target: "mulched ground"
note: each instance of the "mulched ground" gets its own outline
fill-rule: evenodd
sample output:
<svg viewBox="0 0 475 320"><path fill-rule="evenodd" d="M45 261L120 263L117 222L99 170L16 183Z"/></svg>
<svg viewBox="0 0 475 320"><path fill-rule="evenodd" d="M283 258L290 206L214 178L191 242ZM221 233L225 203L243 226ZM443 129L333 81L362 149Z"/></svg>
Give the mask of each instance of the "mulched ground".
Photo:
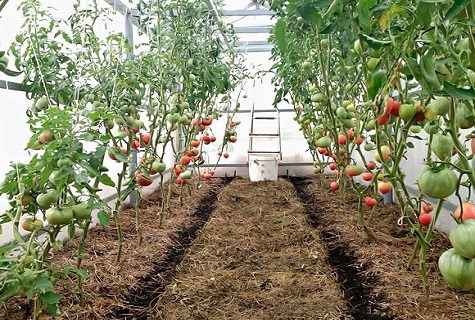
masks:
<svg viewBox="0 0 475 320"><path fill-rule="evenodd" d="M236 178L231 182L215 179L189 196L184 193L184 206L180 208L177 189L174 185L173 210L164 218L162 227L158 227L158 214L161 202L159 191L141 202L144 241L141 245L137 244L134 209L121 211L125 242L121 264L115 264L117 241L115 226L94 228L87 241L87 255L82 266L90 274L84 284L84 303L79 305L75 295L66 288L75 282L63 280L58 284L58 290L65 295L61 307L63 314L56 319L333 319L429 319L462 320L475 319L474 292L458 293L448 287L439 275L436 265L438 257L449 245L445 235L437 232L427 259L431 286L431 297L424 297L421 279L416 269L407 271L404 267L411 253L414 240L403 226L398 226L399 208L395 205L377 205L375 221L371 225L377 241L369 243L357 221L355 198L350 194L343 203L337 193L329 191L328 180L321 185L318 179L281 179L277 182L251 183L248 179ZM28 319L26 304L20 299L11 299L0 311L0 319ZM72 241L53 257L55 266L73 262L77 241ZM53 319L45 315L40 319Z"/></svg>

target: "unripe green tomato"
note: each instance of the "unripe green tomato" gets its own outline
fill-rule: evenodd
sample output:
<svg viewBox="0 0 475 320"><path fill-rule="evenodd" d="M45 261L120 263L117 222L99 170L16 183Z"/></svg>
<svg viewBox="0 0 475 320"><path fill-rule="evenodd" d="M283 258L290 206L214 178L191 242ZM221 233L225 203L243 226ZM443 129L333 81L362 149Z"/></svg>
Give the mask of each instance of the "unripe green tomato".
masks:
<svg viewBox="0 0 475 320"><path fill-rule="evenodd" d="M74 216L73 211L71 207L50 207L45 213L46 220L47 220L50 225L63 225L67 224L73 220Z"/></svg>
<svg viewBox="0 0 475 320"><path fill-rule="evenodd" d="M87 203L83 202L72 206L71 209L72 207L73 214L75 218L80 220L89 218L91 215L92 210L88 208L88 207Z"/></svg>

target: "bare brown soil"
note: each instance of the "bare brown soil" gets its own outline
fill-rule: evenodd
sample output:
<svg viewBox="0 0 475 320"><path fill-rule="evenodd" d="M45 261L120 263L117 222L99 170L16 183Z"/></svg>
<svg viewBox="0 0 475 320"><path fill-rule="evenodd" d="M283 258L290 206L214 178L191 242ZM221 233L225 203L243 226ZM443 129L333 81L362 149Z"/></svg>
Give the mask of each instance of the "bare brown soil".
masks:
<svg viewBox="0 0 475 320"><path fill-rule="evenodd" d="M436 232L427 260L431 289L430 298L425 297L416 264L411 270L405 270L415 240L405 227L397 224L400 213L397 205L378 205L371 227L377 240L369 243L357 220L355 196L350 191L345 201L340 200L337 193L329 191L328 182L321 184L315 179L281 179L277 182L252 183L247 179L236 178L229 185L216 178L189 196L185 191L182 208L178 200L178 190L174 190L172 211L164 217L162 226L158 228L158 214L161 202L159 191L141 202L143 243L138 245L134 209L127 209L120 213L124 230L124 249L122 262L116 265L117 237L115 226L93 228L87 242L87 253L82 267L89 275L84 284L83 304L79 303L78 294L66 288L76 285L73 278L59 280L57 287L64 297L61 303L62 315L56 319L332 319L430 319L459 320L475 319L474 292L460 293L453 290L441 279L436 266L438 256L449 246L446 235ZM28 319L29 305L19 298L7 302L0 310L0 319ZM73 240L54 256L54 265L74 264L78 240ZM45 314L40 319L53 319Z"/></svg>

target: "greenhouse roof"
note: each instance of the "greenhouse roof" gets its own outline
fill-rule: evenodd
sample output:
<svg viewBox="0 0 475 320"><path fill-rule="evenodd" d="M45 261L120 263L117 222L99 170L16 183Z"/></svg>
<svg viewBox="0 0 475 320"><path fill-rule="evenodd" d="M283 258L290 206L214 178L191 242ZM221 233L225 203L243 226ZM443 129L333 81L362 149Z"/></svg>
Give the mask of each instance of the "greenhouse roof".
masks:
<svg viewBox="0 0 475 320"><path fill-rule="evenodd" d="M270 29L274 23L272 18L273 12L268 9L266 5L258 4L256 0L247 0L243 1L229 0L205 0L208 7L215 13L216 19L221 15L224 23L233 25L235 31L238 38L235 49L242 52L268 52L273 47L267 41ZM107 3L123 14L130 14L131 22L138 27L137 11L136 6L139 1L135 0L103 0Z"/></svg>

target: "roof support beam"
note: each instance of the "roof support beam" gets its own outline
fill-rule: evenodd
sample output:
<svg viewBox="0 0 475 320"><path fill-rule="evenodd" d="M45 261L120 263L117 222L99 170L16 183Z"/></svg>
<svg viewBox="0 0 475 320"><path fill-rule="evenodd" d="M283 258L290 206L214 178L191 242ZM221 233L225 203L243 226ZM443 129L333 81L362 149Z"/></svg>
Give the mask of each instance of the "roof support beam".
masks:
<svg viewBox="0 0 475 320"><path fill-rule="evenodd" d="M269 16L274 15L273 11L259 9L256 9L252 10L221 10L221 14L225 16Z"/></svg>
<svg viewBox="0 0 475 320"><path fill-rule="evenodd" d="M242 27L244 26L239 27L235 27L234 29L236 33L268 33L270 30L271 26L269 25L265 25L261 26L248 26Z"/></svg>
<svg viewBox="0 0 475 320"><path fill-rule="evenodd" d="M104 0L104 1L116 10L122 14L127 16L128 19L130 19L131 23L137 27L139 27L139 23L137 19L134 15L134 11L136 15L136 10L130 8L120 0Z"/></svg>

